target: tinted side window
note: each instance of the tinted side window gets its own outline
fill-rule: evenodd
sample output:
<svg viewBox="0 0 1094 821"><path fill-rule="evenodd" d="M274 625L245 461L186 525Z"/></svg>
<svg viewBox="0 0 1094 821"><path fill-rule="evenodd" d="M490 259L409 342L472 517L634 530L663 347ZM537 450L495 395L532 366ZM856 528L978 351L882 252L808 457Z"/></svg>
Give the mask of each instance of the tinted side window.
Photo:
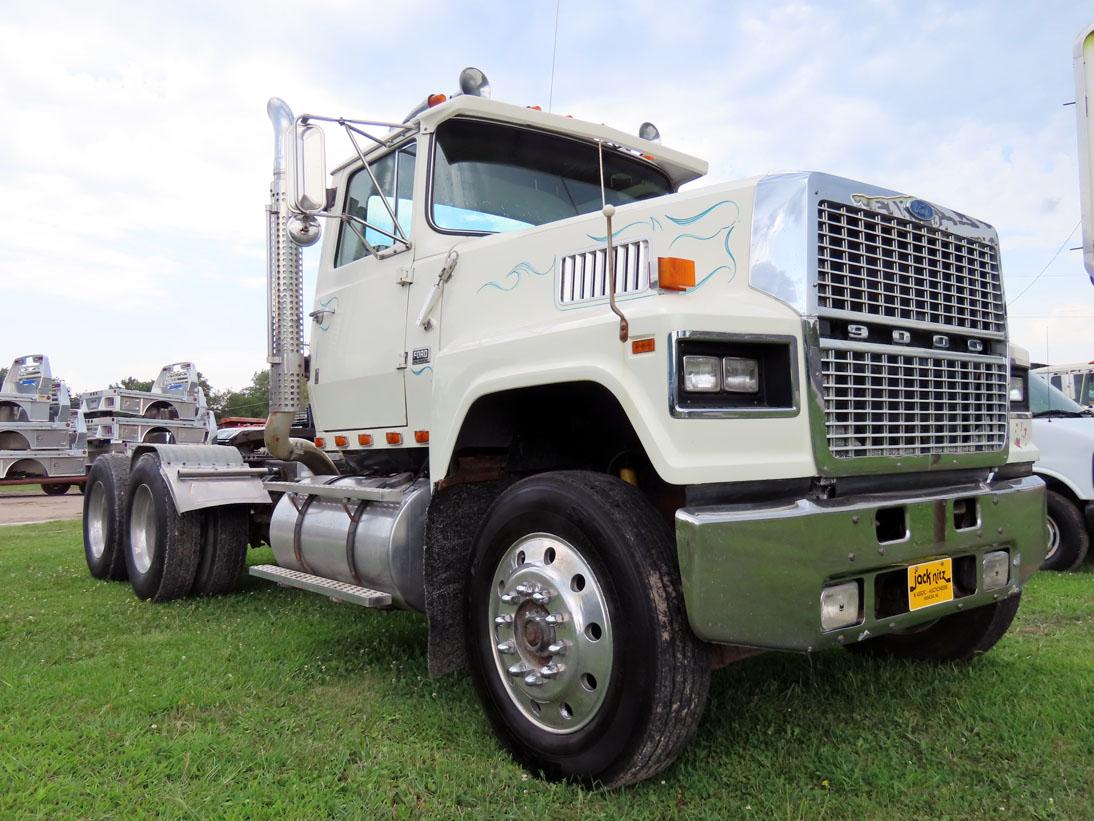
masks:
<svg viewBox="0 0 1094 821"><path fill-rule="evenodd" d="M365 240L377 250L382 250L394 244L388 233L396 234L390 215L382 197L381 191L394 211L407 238L411 234L412 197L416 144L411 143L399 150L370 163L370 167L380 187L376 186L366 170L360 169L350 178L344 212L368 223L371 227L366 227L359 222L350 223L344 222L341 226L335 266L343 266L369 254L358 232L363 233Z"/></svg>

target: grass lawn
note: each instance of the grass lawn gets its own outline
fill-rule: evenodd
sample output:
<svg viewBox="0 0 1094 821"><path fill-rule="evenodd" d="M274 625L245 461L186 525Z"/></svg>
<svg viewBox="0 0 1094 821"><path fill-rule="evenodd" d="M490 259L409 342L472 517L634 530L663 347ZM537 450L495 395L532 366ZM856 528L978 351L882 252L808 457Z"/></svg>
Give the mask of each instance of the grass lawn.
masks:
<svg viewBox="0 0 1094 821"><path fill-rule="evenodd" d="M970 666L933 668L865 659L837 651L811 657L774 655L755 658L715 673L707 716L694 743L661 779L611 793L540 782L513 765L493 741L465 675L432 680L426 675L424 618L415 614L371 612L248 579L239 595L155 606L137 601L126 584L97 582L85 572L79 522L0 528L0 816L210 815L314 817L318 816L657 817L1092 817L1094 807L1094 566L1074 574L1040 574L1030 583L1014 628L994 651Z"/></svg>

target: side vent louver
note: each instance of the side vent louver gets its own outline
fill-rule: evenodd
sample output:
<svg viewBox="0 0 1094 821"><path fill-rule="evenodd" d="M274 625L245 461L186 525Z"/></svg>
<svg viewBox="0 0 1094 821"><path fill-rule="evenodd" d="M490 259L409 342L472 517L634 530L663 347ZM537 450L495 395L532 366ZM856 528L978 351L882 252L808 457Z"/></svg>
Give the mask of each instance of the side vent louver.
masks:
<svg viewBox="0 0 1094 821"><path fill-rule="evenodd" d="M564 305L608 299L607 249L602 247L585 252L563 257L560 269L558 288L559 302ZM614 246L615 260L616 292L617 297L644 291L655 285L651 280L648 241L641 240Z"/></svg>

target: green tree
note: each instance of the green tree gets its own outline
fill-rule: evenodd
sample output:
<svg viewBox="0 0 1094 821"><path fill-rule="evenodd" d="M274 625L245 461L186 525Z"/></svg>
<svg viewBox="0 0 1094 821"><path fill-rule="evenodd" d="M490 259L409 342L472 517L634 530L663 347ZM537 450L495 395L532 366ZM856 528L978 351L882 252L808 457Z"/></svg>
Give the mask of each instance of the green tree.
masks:
<svg viewBox="0 0 1094 821"><path fill-rule="evenodd" d="M119 383L112 383L109 387L114 388L146 392L151 391L154 380L141 380L131 376L123 378Z"/></svg>
<svg viewBox="0 0 1094 821"><path fill-rule="evenodd" d="M269 407L269 370L254 372L250 384L239 390L225 390L212 396L210 403L218 418L237 416L254 417L264 417L268 415Z"/></svg>

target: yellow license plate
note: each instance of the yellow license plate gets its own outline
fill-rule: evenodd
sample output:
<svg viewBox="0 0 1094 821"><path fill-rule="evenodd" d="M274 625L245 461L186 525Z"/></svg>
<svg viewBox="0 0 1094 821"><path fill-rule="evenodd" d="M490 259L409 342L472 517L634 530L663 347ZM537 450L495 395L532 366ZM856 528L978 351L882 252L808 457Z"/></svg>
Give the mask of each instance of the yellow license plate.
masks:
<svg viewBox="0 0 1094 821"><path fill-rule="evenodd" d="M913 611L926 607L953 600L952 561L949 557L908 567L907 573L909 610Z"/></svg>

